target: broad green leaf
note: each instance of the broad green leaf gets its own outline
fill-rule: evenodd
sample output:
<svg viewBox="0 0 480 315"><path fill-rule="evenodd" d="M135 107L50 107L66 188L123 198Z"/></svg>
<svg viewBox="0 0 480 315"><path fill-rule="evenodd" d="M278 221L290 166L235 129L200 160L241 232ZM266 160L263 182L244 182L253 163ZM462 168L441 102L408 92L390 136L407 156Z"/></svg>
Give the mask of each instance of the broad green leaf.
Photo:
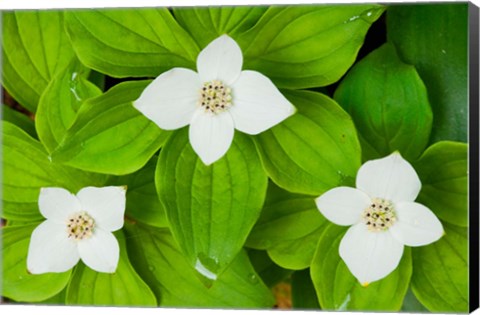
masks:
<svg viewBox="0 0 480 315"><path fill-rule="evenodd" d="M260 217L249 236L246 245L256 249L263 249L267 250L270 257L276 264L286 269L301 270L309 267L312 259L320 236L328 221L321 215L315 204L313 197L309 196L294 194L284 191L274 185L270 185L268 191L266 201Z"/></svg>
<svg viewBox="0 0 480 315"><path fill-rule="evenodd" d="M401 310L403 312L416 313L418 313L423 312L421 313L428 312L428 311L418 300L413 293L410 286L405 297Z"/></svg>
<svg viewBox="0 0 480 315"><path fill-rule="evenodd" d="M12 123L19 127L27 133L33 138L37 138L37 133L36 133L34 120L30 118L26 115L15 110L6 105L2 105L2 120Z"/></svg>
<svg viewBox="0 0 480 315"><path fill-rule="evenodd" d="M306 91L283 91L284 95L297 107L297 113L278 125L262 133L254 138L264 166L270 178L279 186L289 191L317 196L330 189L342 185L352 185L361 161L360 146L352 119L336 102L323 94Z"/></svg>
<svg viewBox="0 0 480 315"><path fill-rule="evenodd" d="M61 292L50 298L46 300L39 302L39 304L48 305L65 305L66 293L66 288L64 288Z"/></svg>
<svg viewBox="0 0 480 315"><path fill-rule="evenodd" d="M39 304L50 305L65 305L66 293L66 288L64 288L61 292L46 300L39 302Z"/></svg>
<svg viewBox="0 0 480 315"><path fill-rule="evenodd" d="M244 69L256 70L266 75L279 87L296 89L329 85L340 79L354 62L370 26L384 12L384 7L379 5L304 5L300 6L271 6L253 28L238 37L238 41L243 51L245 63Z"/></svg>
<svg viewBox="0 0 480 315"><path fill-rule="evenodd" d="M267 188L267 177L262 168L252 140L244 134L236 133L233 142L225 156L210 166L205 166L193 150L189 142L187 128L183 128L172 135L161 152L158 161L155 180L160 200L164 204L172 232L186 256L190 264L207 278L214 279L231 263L241 249L250 231L260 214Z"/></svg>
<svg viewBox="0 0 480 315"><path fill-rule="evenodd" d="M423 4L391 6L388 11L387 20L387 28L388 40L394 43L404 61L415 66L427 88L434 119L431 139L432 143L439 140L467 141L468 105L468 3L459 3L457 4Z"/></svg>
<svg viewBox="0 0 480 315"><path fill-rule="evenodd" d="M184 8L180 7L172 9L179 24L189 31L193 38L198 43L199 47L206 47L211 41L224 34L228 34L231 37L235 37L236 35L246 31L252 27L259 19L263 15L267 8L263 6L224 6L220 7L202 7Z"/></svg>
<svg viewBox="0 0 480 315"><path fill-rule="evenodd" d="M66 28L74 48L80 60L89 67L114 77L141 77L156 76L165 71L175 67L195 68L195 61L199 50L196 44L190 36L176 21L166 7L151 9L111 9L79 10L66 12Z"/></svg>
<svg viewBox="0 0 480 315"><path fill-rule="evenodd" d="M169 307L222 307L245 308L271 308L274 303L272 294L259 277L251 265L245 252L241 251L224 273L208 289L196 275L196 271L191 266L189 262L181 252L177 244L167 229L150 228L139 224L134 225L126 223L126 227L130 258L137 271L152 289L157 297L160 306Z"/></svg>
<svg viewBox="0 0 480 315"><path fill-rule="evenodd" d="M292 276L292 305L294 309L309 309L311 310L316 309L316 310L320 309L317 296L310 275L310 269L304 269L306 270L296 271Z"/></svg>
<svg viewBox="0 0 480 315"><path fill-rule="evenodd" d="M416 201L430 208L438 217L447 222L466 227L468 224L468 145L464 143L445 141L441 141L436 143L429 147L414 165L422 183L422 189Z"/></svg>
<svg viewBox="0 0 480 315"><path fill-rule="evenodd" d="M132 266L128 257L124 234L119 232L116 235L120 245L120 259L115 273L111 274L97 272L89 268L82 263L77 265L67 288L66 297L67 304L72 305L113 306L157 306L157 301L153 292L137 273Z"/></svg>
<svg viewBox="0 0 480 315"><path fill-rule="evenodd" d="M398 267L386 277L382 279L369 284L368 287L363 287L356 278L352 275L344 262L339 255L339 244L344 235L347 228L330 224L324 231L320 238L315 256L311 266L311 275L317 294L321 308L327 310L339 310L348 311L352 310L371 311L399 311L408 288L412 272L411 253L410 248L405 246L403 256Z"/></svg>
<svg viewBox="0 0 480 315"><path fill-rule="evenodd" d="M155 171L157 159L155 155L143 168L136 172L128 175L117 177L112 177L109 181L109 185L117 186L126 185L127 187L126 202L126 215L129 220L137 221L146 224L158 227L167 227L168 225L165 210L158 197L155 185Z"/></svg>
<svg viewBox="0 0 480 315"><path fill-rule="evenodd" d="M413 264L412 287L414 293L420 302L429 310L433 312L440 312L444 313L449 312L464 313L469 311L469 270L468 247L468 232L467 228L460 227L443 222L443 224L446 234L438 241L430 245L416 248L413 249Z"/></svg>
<svg viewBox="0 0 480 315"><path fill-rule="evenodd" d="M271 260L266 251L257 250L249 249L248 254L250 260L255 270L266 285L270 288L283 281L290 277L294 271L292 270L285 269L277 265Z"/></svg>
<svg viewBox="0 0 480 315"><path fill-rule="evenodd" d="M3 173L2 182L3 192L2 196L3 208L2 216L9 220L30 221L44 219L38 209L38 198L41 187L62 187L74 193L86 186L103 186L106 180L105 175L84 172L76 169L56 164L50 160L43 146L36 140L31 137L18 127L7 122L2 122L3 134L3 151L0 159Z"/></svg>
<svg viewBox="0 0 480 315"><path fill-rule="evenodd" d="M38 275L33 275L27 272L27 267L26 262L31 233L38 226L34 224L32 225L23 225L19 226L5 227L0 230L2 237L2 282L0 295L19 302L38 302L47 299L56 295L66 286L72 271L61 273L49 273Z"/></svg>
<svg viewBox="0 0 480 315"><path fill-rule="evenodd" d="M2 14L3 26L3 66L2 81L5 88L19 103L32 112L35 112L40 96L53 76L67 64L74 53L63 27L63 13L59 11L35 10L37 11L23 11L7 12Z"/></svg>
<svg viewBox="0 0 480 315"><path fill-rule="evenodd" d="M432 122L432 115L425 86L413 66L405 64L400 60L393 45L385 44L357 63L342 81L335 93L335 99L352 117L357 128L362 146L362 154L365 161L384 157L397 150L408 160L411 161L419 157L424 150L429 140Z"/></svg>
<svg viewBox="0 0 480 315"><path fill-rule="evenodd" d="M85 78L89 71L83 66L76 59L72 59L69 65L51 80L40 99L36 115L36 128L41 141L49 152L52 152L58 145L64 136L67 130L72 124L76 116L76 114L82 102L86 99L100 95L101 91L92 83Z"/></svg>
<svg viewBox="0 0 480 315"><path fill-rule="evenodd" d="M87 100L82 104L72 125L68 130L57 148L52 154L52 159L83 170L120 175L131 173L143 167L153 155L162 145L170 133L162 130L133 107L131 103L139 97L144 88L148 85L149 81L131 81L118 84L101 96Z"/></svg>

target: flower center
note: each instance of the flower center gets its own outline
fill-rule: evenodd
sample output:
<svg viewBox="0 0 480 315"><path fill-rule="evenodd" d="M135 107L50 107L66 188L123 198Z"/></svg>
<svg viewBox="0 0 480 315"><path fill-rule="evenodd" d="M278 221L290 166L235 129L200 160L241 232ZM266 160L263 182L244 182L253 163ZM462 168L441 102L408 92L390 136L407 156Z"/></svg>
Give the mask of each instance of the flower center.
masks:
<svg viewBox="0 0 480 315"><path fill-rule="evenodd" d="M393 205L391 201L378 198L374 198L371 203L364 211L362 217L364 222L367 226L370 231L375 232L385 231L392 226L396 221L396 214Z"/></svg>
<svg viewBox="0 0 480 315"><path fill-rule="evenodd" d="M68 218L67 225L67 229L68 237L77 240L87 239L92 236L95 225L93 218L86 213L85 211L75 213Z"/></svg>
<svg viewBox="0 0 480 315"><path fill-rule="evenodd" d="M220 113L226 110L232 106L232 100L231 89L227 86L221 81L217 80L213 80L205 83L200 92L199 104L206 112L210 112L216 114Z"/></svg>

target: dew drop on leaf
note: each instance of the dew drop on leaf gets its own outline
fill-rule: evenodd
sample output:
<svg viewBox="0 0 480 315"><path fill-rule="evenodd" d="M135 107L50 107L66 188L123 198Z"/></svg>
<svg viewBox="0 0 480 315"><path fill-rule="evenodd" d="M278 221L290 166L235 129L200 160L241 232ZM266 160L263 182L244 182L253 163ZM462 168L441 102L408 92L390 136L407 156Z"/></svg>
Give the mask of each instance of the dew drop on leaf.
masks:
<svg viewBox="0 0 480 315"><path fill-rule="evenodd" d="M251 273L250 275L249 273L248 280L253 284L257 284L258 282L258 278L255 274Z"/></svg>

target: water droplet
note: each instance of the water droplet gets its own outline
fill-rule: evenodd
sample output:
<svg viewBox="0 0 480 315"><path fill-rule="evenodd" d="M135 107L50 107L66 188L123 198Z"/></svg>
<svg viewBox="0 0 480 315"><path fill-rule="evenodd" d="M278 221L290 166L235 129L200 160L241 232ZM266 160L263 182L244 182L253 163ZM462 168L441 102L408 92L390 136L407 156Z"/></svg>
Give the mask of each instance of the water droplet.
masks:
<svg viewBox="0 0 480 315"><path fill-rule="evenodd" d="M217 275L205 267L200 260L198 258L195 264L195 269L202 275L211 280L215 280L217 279Z"/></svg>
<svg viewBox="0 0 480 315"><path fill-rule="evenodd" d="M74 96L77 102L78 100L79 102L83 100L81 98L78 94L75 86L71 86L73 87L70 87L70 90L71 92Z"/></svg>
<svg viewBox="0 0 480 315"><path fill-rule="evenodd" d="M348 19L349 20L344 21L344 23L347 23L352 22L360 18L360 16L353 16Z"/></svg>
<svg viewBox="0 0 480 315"><path fill-rule="evenodd" d="M155 266L151 265L148 266L149 271L153 272L154 270L155 272Z"/></svg>
<svg viewBox="0 0 480 315"><path fill-rule="evenodd" d="M340 311L344 311L347 310L348 305L351 299L351 298L350 294L348 294L344 301L338 306L336 305L335 309Z"/></svg>
<svg viewBox="0 0 480 315"><path fill-rule="evenodd" d="M256 284L257 284L259 280L258 281L258 277L255 274L251 273L250 275L249 273L248 280L251 282L249 283Z"/></svg>
<svg viewBox="0 0 480 315"><path fill-rule="evenodd" d="M377 8L375 9L371 9L364 12L360 15L360 18L369 23L373 23L380 15L383 9L381 8Z"/></svg>
<svg viewBox="0 0 480 315"><path fill-rule="evenodd" d="M48 155L47 158L49 161L50 162L52 162L52 158L51 155Z"/></svg>

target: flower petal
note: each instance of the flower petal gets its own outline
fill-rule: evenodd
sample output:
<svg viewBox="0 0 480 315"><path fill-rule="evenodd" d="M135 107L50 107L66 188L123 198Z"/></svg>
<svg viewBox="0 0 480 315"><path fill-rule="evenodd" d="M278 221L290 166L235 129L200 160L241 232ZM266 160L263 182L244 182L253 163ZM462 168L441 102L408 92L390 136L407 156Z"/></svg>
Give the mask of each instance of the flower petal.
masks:
<svg viewBox="0 0 480 315"><path fill-rule="evenodd" d="M295 107L286 99L269 79L261 73L253 71L243 71L238 79L232 87L233 101L230 111L235 124L235 128L245 133L253 135L260 133L276 125L295 113Z"/></svg>
<svg viewBox="0 0 480 315"><path fill-rule="evenodd" d="M76 242L68 237L65 224L59 224L47 219L39 225L32 233L27 256L27 267L29 272L33 274L38 274L50 272L64 272L70 269L77 264L79 260L79 256Z"/></svg>
<svg viewBox="0 0 480 315"><path fill-rule="evenodd" d="M79 201L75 195L71 193L67 190L62 188L52 187L46 188L41 188L38 201L39 209L42 215L46 218L62 224L66 221L69 215L76 212L81 210L81 206Z"/></svg>
<svg viewBox="0 0 480 315"><path fill-rule="evenodd" d="M390 228L392 235L400 242L409 246L423 246L437 241L444 233L443 226L435 214L422 204L411 202L402 202L395 205L395 209L397 218L397 222Z"/></svg>
<svg viewBox="0 0 480 315"><path fill-rule="evenodd" d="M234 128L233 121L229 113L225 112L218 114L205 113L204 110L200 109L195 114L189 129L189 136L190 142L194 150L206 165L210 165L222 157L228 150L232 142L234 134Z"/></svg>
<svg viewBox="0 0 480 315"><path fill-rule="evenodd" d="M126 200L125 194L127 189L123 186L109 186L107 187L85 187L78 192L77 196L81 203L82 209L92 216L95 221L95 226L108 231L115 231L119 229L123 226Z"/></svg>
<svg viewBox="0 0 480 315"><path fill-rule="evenodd" d="M199 54L197 60L197 69L203 83L214 80L219 80L228 85L233 84L240 74L243 63L243 57L242 52L238 44L231 38L227 35L222 35L207 45Z"/></svg>
<svg viewBox="0 0 480 315"><path fill-rule="evenodd" d="M387 157L369 161L362 165L358 172L356 182L356 187L370 195L373 198L383 198L394 202L409 201L414 201L420 192L421 187L421 183L419 178L413 167L405 160L402 157L399 153L395 152Z"/></svg>
<svg viewBox="0 0 480 315"><path fill-rule="evenodd" d="M94 234L90 238L82 240L78 242L78 251L83 262L92 269L99 272L114 273L117 267L119 259L119 251L120 251L118 242L114 235L110 232L105 231L101 229L95 229Z"/></svg>
<svg viewBox="0 0 480 315"><path fill-rule="evenodd" d="M351 272L359 281L364 286L374 281L384 278L394 270L398 265L401 259L403 252L403 244L399 243L388 231L384 232L370 232L365 224L361 222L349 228L349 229L341 241L339 251L341 257L345 262Z"/></svg>
<svg viewBox="0 0 480 315"><path fill-rule="evenodd" d="M316 199L316 204L321 213L330 221L338 225L352 225L356 223L361 219L361 215L364 209L367 208L371 201L370 197L363 192L357 189L349 187L337 187L326 192Z"/></svg>
<svg viewBox="0 0 480 315"><path fill-rule="evenodd" d="M189 124L195 110L196 110L202 84L197 73L191 70L182 68L174 68L160 75L151 83L147 86L140 96L134 103L135 108L161 128L167 130L179 129Z"/></svg>

